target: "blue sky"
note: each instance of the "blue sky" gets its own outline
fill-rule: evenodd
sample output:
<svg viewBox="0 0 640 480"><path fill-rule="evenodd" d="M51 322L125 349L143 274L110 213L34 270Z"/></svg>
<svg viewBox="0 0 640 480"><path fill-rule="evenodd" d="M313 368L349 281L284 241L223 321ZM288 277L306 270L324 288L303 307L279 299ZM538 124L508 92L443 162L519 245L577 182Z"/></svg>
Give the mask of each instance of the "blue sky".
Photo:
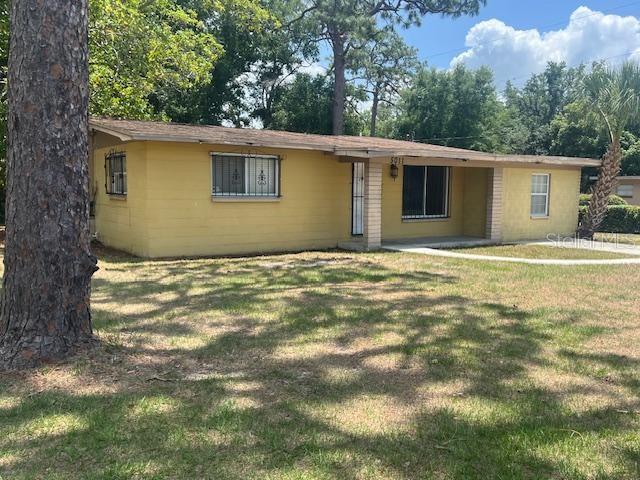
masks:
<svg viewBox="0 0 640 480"><path fill-rule="evenodd" d="M629 58L640 59L640 1L626 0L489 0L476 17L463 17L455 20L431 15L425 18L422 25L401 32L407 42L417 48L421 59L438 68L449 68L453 61L476 67L486 64L494 69L497 82L501 87L509 78L520 84L529 74L538 72L548 60L563 60L570 64L589 62L598 58L609 58L612 63Z"/></svg>

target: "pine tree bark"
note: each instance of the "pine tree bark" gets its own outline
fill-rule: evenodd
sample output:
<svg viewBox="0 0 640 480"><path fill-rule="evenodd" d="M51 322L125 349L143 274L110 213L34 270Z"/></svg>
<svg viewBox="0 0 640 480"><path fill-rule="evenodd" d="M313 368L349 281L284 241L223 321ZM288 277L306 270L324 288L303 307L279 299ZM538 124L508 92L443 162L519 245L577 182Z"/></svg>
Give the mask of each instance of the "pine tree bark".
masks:
<svg viewBox="0 0 640 480"><path fill-rule="evenodd" d="M334 90L332 112L332 129L333 135L344 135L344 117L346 90L346 76L345 72L346 64L344 43L340 35L336 34L332 39L334 63Z"/></svg>
<svg viewBox="0 0 640 480"><path fill-rule="evenodd" d="M370 132L371 137L376 137L377 123L378 110L379 102L379 96L380 86L378 83L374 86L371 113Z"/></svg>
<svg viewBox="0 0 640 480"><path fill-rule="evenodd" d="M592 194L587 212L580 226L578 234L582 238L592 238L602 223L607 213L609 197L612 193L617 183L617 178L621 170L622 153L621 149L620 138L614 138L610 144L607 151L603 157L603 161L595 184L592 188Z"/></svg>
<svg viewBox="0 0 640 480"><path fill-rule="evenodd" d="M13 0L10 17L11 29L8 82L8 137L5 270L0 310L0 369L23 368L66 357L78 347L93 342L90 309L90 279L96 269L96 260L89 250L88 133L88 53L87 0L39 0L37 4L27 0Z"/></svg>

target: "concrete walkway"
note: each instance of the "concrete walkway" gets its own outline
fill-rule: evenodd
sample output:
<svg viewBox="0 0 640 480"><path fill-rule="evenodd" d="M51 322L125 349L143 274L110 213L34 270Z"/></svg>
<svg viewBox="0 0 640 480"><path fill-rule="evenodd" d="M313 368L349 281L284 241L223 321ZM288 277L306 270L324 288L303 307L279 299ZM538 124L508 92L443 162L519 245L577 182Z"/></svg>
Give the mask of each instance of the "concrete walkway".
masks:
<svg viewBox="0 0 640 480"><path fill-rule="evenodd" d="M581 239L568 239L566 242L558 241L522 242L531 245L542 245L552 247L573 248L614 253L618 253L626 255L635 255L640 256L640 246L628 244Z"/></svg>
<svg viewBox="0 0 640 480"><path fill-rule="evenodd" d="M626 245L602 242L591 242L582 240L575 243L561 243L548 241L540 242L524 242L520 244L539 245L560 248L574 248L597 251L604 251L637 256L637 258L571 260L567 259L533 259L513 257L479 255L432 248L415 244L411 245L390 245L382 247L388 250L415 253L442 257L499 262L505 262L538 265L558 265L565 266L588 265L640 265L640 246Z"/></svg>

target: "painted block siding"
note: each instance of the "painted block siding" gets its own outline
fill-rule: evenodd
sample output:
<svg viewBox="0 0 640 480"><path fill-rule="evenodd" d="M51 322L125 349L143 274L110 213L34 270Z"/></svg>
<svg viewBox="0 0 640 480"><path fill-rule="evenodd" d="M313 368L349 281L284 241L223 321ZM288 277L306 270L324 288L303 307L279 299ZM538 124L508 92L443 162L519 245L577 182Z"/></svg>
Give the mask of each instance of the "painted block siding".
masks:
<svg viewBox="0 0 640 480"><path fill-rule="evenodd" d="M94 170L98 187L96 210L96 228L98 239L107 245L146 257L159 257L237 254L276 251L330 248L350 238L351 164L338 162L335 157L312 151L261 149L250 153L281 155L281 199L225 201L211 198L211 152L230 152L247 153L246 149L223 146L160 142L132 142L114 149L127 150L128 195L124 201L106 195L104 184L104 156L111 148L96 148Z"/></svg>
<svg viewBox="0 0 640 480"><path fill-rule="evenodd" d="M148 252L146 203L147 179L147 144L140 142L121 145L95 148L94 159L92 184L95 206L95 231L100 241L108 246L142 256L146 256ZM112 150L127 152L127 173L128 192L127 198L107 195L105 185L105 154Z"/></svg>
<svg viewBox="0 0 640 480"><path fill-rule="evenodd" d="M578 220L578 209L580 182L580 169L548 169L504 168L504 177L502 235L502 241L510 241L536 239L543 239L549 234L571 235L576 231ZM531 190L531 176L537 173L550 174L550 199L549 216L544 218L532 218L530 214Z"/></svg>
<svg viewBox="0 0 640 480"><path fill-rule="evenodd" d="M114 146L108 143L113 139L98 134L94 144L92 189L95 193L95 228L98 239L106 245L145 257L201 256L331 248L351 239L351 165L321 152L284 149L258 149L250 153L281 156L281 199L225 201L211 198L211 152L247 153L247 148L164 142L132 142ZM382 195L368 206L367 216L381 218L381 227L369 233L383 241L419 237L464 235L482 237L486 235L487 205L492 169L475 167L451 167L450 217L445 219L402 221L402 168L396 181L389 174L389 164L384 162L375 169L376 183L382 182ZM580 169L549 169L503 168L502 199L498 211L502 210L501 233L504 241L543 238L549 233L571 234L577 226L577 211ZM126 151L128 195L124 198L106 195L104 160L110 150ZM551 173L550 214L547 219L532 219L529 212L532 173Z"/></svg>
<svg viewBox="0 0 640 480"><path fill-rule="evenodd" d="M481 237L485 236L487 179L488 169L456 167L451 167L449 217L440 219L402 219L402 210L403 168L400 168L398 178L394 180L388 173L389 166L385 166L383 178L382 225L382 234L383 240L396 240L434 236L459 236L464 235Z"/></svg>

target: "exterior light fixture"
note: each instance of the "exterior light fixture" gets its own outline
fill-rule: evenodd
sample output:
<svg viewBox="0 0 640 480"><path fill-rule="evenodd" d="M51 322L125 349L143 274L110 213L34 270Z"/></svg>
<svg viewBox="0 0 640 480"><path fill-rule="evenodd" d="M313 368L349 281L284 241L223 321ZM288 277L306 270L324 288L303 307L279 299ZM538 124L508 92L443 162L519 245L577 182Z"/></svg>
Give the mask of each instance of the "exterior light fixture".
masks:
<svg viewBox="0 0 640 480"><path fill-rule="evenodd" d="M394 163L392 163L391 166L390 171L390 175L394 180L398 177L399 173L399 169L397 165Z"/></svg>
<svg viewBox="0 0 640 480"><path fill-rule="evenodd" d="M390 173L391 179L392 177L395 182L395 180L399 175L399 165L401 161L402 160L398 157L392 157L391 162Z"/></svg>

